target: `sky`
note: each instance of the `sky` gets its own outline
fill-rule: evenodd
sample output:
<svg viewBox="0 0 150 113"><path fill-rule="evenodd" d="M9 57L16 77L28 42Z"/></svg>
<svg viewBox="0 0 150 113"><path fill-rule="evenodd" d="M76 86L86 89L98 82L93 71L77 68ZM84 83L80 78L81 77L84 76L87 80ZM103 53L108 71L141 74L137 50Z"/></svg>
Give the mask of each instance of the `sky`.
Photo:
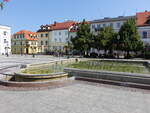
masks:
<svg viewBox="0 0 150 113"><path fill-rule="evenodd" d="M88 20L92 20L99 19L106 17L129 16L134 15L138 12L142 12L146 10L150 11L150 0L10 0L10 2L6 3L3 10L0 11L0 24L2 25L6 25L11 26L12 30L12 34L20 30L26 30L37 31L40 27L40 25L47 24L51 24L55 22L53 21L62 22L68 20L81 21L84 19Z"/></svg>

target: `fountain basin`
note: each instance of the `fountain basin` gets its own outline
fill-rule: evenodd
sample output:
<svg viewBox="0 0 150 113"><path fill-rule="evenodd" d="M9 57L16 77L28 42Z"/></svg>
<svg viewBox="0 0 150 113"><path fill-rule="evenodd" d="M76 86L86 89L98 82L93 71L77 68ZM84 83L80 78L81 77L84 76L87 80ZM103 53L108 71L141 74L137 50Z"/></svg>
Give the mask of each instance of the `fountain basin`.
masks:
<svg viewBox="0 0 150 113"><path fill-rule="evenodd" d="M32 74L18 73L14 73L12 80L12 81L23 82L32 82L35 81L33 82L40 81L46 81L60 79L69 77L68 76L68 74L63 72L59 72L59 73L43 74Z"/></svg>

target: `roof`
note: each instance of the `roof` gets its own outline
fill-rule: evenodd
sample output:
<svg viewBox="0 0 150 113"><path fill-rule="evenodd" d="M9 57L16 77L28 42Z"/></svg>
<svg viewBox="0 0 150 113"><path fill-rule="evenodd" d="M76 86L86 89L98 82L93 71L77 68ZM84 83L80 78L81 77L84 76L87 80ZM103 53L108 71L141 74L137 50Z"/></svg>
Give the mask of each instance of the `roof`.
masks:
<svg viewBox="0 0 150 113"><path fill-rule="evenodd" d="M11 30L11 27L7 25L1 25L0 23L0 28L3 29Z"/></svg>
<svg viewBox="0 0 150 113"><path fill-rule="evenodd" d="M44 32L56 30L63 30L68 29L73 25L78 22L72 21L67 21L65 22L60 22L62 23L56 22L53 23L55 24L45 25L41 25L41 29L40 29L36 32Z"/></svg>
<svg viewBox="0 0 150 113"><path fill-rule="evenodd" d="M67 21L65 22L59 23L55 22L51 27L52 30L60 30L69 29L72 25L76 23L77 22L71 21Z"/></svg>
<svg viewBox="0 0 150 113"><path fill-rule="evenodd" d="M94 23L107 22L121 21L127 20L131 18L135 18L135 16L117 16L119 17L111 18L107 18L101 19L90 21L91 24Z"/></svg>
<svg viewBox="0 0 150 113"><path fill-rule="evenodd" d="M90 22L86 21L84 23L82 22L75 23L70 27L69 31L72 32L77 32L78 30L79 25L82 24L90 24Z"/></svg>
<svg viewBox="0 0 150 113"><path fill-rule="evenodd" d="M24 37L28 40L39 40L35 37L37 37L37 33L35 32L30 31L26 30L22 30L18 32L13 35L24 34ZM32 36L33 36L33 37L32 38Z"/></svg>
<svg viewBox="0 0 150 113"><path fill-rule="evenodd" d="M150 12L146 11L144 12L140 12L136 14L137 22L137 26L150 26L150 24L146 23L150 20Z"/></svg>

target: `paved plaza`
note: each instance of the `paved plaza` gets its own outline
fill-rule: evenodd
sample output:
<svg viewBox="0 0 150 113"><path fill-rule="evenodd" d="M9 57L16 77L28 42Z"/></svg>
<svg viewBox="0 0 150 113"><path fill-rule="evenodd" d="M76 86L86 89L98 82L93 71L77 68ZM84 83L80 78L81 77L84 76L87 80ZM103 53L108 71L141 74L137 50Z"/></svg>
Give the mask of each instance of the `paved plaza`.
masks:
<svg viewBox="0 0 150 113"><path fill-rule="evenodd" d="M23 56L19 55L11 55L8 57L7 57L3 55L1 55L0 58L0 74L5 73L14 72L15 69L15 72L18 68L18 66L23 65L30 64L34 64L47 63L58 60L65 59L67 58L55 57L47 55L36 55L34 59L32 56L33 55L21 55Z"/></svg>
<svg viewBox="0 0 150 113"><path fill-rule="evenodd" d="M59 84L55 87L50 87L38 90L39 89L31 89L33 88L28 89L14 88L2 86L0 86L0 113L150 113L150 91L138 89L107 85L93 83L70 80L71 81L61 81L61 82L60 86ZM23 64L31 64L46 63L57 60L64 59L62 58L58 58L50 56L44 56L40 55L35 57L36 58L32 58L32 56L26 56L15 55L8 57L4 56L0 56L0 71L1 73L5 73L7 71L14 71L16 67L15 66ZM13 67L14 65L14 68L6 68L9 67ZM65 85L63 85L63 82L64 82ZM69 82L72 81L71 83Z"/></svg>
<svg viewBox="0 0 150 113"><path fill-rule="evenodd" d="M12 91L0 90L0 113L150 113L150 106L149 108L150 102L150 92L142 90L136 89L127 88L123 87L107 85L103 85L99 84L82 82L76 81L76 82L67 86L56 88L51 88L43 90L25 91Z"/></svg>

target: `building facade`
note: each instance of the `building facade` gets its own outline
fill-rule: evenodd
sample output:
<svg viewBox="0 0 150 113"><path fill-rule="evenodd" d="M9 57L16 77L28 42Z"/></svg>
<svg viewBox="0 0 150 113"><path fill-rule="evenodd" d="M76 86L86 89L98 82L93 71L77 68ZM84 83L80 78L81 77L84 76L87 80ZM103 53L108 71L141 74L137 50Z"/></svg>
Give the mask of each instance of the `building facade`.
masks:
<svg viewBox="0 0 150 113"><path fill-rule="evenodd" d="M136 19L135 18L137 17L133 16L124 16L126 17L122 16L118 16L120 17L112 18L107 18L96 20L90 21L91 27L91 31L93 34L97 34L101 27L102 28L107 26L111 26L114 30L116 32L118 32L123 24L129 19L132 18Z"/></svg>
<svg viewBox="0 0 150 113"><path fill-rule="evenodd" d="M138 30L141 37L141 38L146 45L150 45L150 12L146 11L144 12L140 12L136 14L136 18Z"/></svg>
<svg viewBox="0 0 150 113"><path fill-rule="evenodd" d="M2 25L0 25L0 54L2 55L11 54L11 27Z"/></svg>
<svg viewBox="0 0 150 113"><path fill-rule="evenodd" d="M49 25L44 25L46 26L42 25L41 25L39 30L37 31L38 39L38 52L41 53L45 53L49 51L49 39L51 39L51 35L49 34L51 34Z"/></svg>
<svg viewBox="0 0 150 113"><path fill-rule="evenodd" d="M54 22L54 24L41 26L41 27L37 32L39 36L38 37L39 41L37 42L39 42L38 47L41 48L42 48L42 45L40 44L43 44L44 51L41 52L45 52L47 51L52 52L65 52L65 46L69 45L68 44L69 38L70 38L69 34L70 32L69 30L72 25L76 23L73 21L67 21L65 22L60 22L62 23L56 22ZM44 36L44 37L42 36L41 38L41 34L45 35ZM47 43L48 41L48 45Z"/></svg>
<svg viewBox="0 0 150 113"><path fill-rule="evenodd" d="M22 30L18 32L14 34L13 33L12 40L12 53L15 54L34 54L38 53L38 44L37 33L25 30Z"/></svg>

